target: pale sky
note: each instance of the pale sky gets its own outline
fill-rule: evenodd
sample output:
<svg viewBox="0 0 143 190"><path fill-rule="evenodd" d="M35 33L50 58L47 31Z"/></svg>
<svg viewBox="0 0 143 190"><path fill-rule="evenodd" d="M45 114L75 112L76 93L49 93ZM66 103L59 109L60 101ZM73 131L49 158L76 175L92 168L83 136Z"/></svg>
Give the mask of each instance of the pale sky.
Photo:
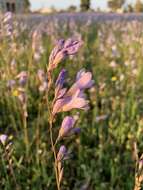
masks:
<svg viewBox="0 0 143 190"><path fill-rule="evenodd" d="M80 0L30 0L32 6L31 7L32 9L36 9L44 7L49 7L54 6L56 8L66 8L71 5L74 5L79 6L80 4ZM95 8L99 7L105 9L107 5L107 0L91 0L92 7ZM135 0L126 0L129 2L135 2Z"/></svg>

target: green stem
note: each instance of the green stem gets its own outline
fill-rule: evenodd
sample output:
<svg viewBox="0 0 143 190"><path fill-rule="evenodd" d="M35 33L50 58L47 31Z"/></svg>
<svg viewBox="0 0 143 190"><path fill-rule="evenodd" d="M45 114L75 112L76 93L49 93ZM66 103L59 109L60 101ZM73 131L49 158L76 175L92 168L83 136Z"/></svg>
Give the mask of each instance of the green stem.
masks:
<svg viewBox="0 0 143 190"><path fill-rule="evenodd" d="M24 139L26 150L26 156L28 160L29 158L28 159L29 151L29 140L28 136L27 123L27 119L24 115L23 118L24 122L23 120L24 124Z"/></svg>

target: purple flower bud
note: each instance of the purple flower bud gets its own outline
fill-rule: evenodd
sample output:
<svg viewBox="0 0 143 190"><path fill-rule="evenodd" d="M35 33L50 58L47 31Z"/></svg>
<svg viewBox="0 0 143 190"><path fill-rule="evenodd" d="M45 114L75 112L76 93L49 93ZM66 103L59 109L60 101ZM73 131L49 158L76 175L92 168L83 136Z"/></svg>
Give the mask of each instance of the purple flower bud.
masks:
<svg viewBox="0 0 143 190"><path fill-rule="evenodd" d="M67 56L76 54L79 48L81 47L82 43L81 41L69 39L67 41L61 40L58 42L56 46L51 53L50 57L49 58L49 66L48 70L50 71L56 68L61 61L67 57Z"/></svg>
<svg viewBox="0 0 143 190"><path fill-rule="evenodd" d="M55 93L55 99L61 98L65 93L67 90L68 89L64 88L63 87L65 80L65 79L67 72L64 68L60 73L58 77L55 86L56 84Z"/></svg>
<svg viewBox="0 0 143 190"><path fill-rule="evenodd" d="M75 123L75 120L72 118L74 117L66 116L63 121L59 132L59 138L61 138L67 136L68 136L68 135L72 129Z"/></svg>
<svg viewBox="0 0 143 190"><path fill-rule="evenodd" d="M57 161L59 161L63 160L63 159L66 155L67 151L66 147L63 145L62 145L59 150L58 154L57 155Z"/></svg>
<svg viewBox="0 0 143 190"><path fill-rule="evenodd" d="M79 48L80 48L83 42L81 41L70 39L69 39L65 42L64 47L66 52L67 51L68 56L69 55L73 55L77 53Z"/></svg>
<svg viewBox="0 0 143 190"><path fill-rule="evenodd" d="M62 88L65 81L66 76L67 72L65 69L62 69L57 79L55 84L56 86L60 86L60 88Z"/></svg>
<svg viewBox="0 0 143 190"><path fill-rule="evenodd" d="M49 70L51 70L55 68L60 61L59 59L58 61L58 56L57 56L60 51L61 51L64 46L64 40L62 39L58 41L56 46L55 47L52 51L49 58ZM62 61L62 58L61 59Z"/></svg>

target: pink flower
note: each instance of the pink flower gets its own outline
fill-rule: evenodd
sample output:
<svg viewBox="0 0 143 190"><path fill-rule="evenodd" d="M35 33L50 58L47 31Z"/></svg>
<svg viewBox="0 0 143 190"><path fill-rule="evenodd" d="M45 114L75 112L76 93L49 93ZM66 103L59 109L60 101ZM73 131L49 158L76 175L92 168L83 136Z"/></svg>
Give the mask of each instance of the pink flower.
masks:
<svg viewBox="0 0 143 190"><path fill-rule="evenodd" d="M76 108L79 109L87 110L88 108L88 102L89 101L85 100L85 96L84 96L83 92L82 92L79 90L77 90L75 94L71 96L66 96L66 93L65 96L62 98L57 100L53 108L53 115L54 115L59 112L63 112L62 111L64 112L69 111Z"/></svg>
<svg viewBox="0 0 143 190"><path fill-rule="evenodd" d="M89 88L91 88L93 86L94 82L94 80L92 80L92 76L91 72L85 72L85 70L83 69L81 70L77 73L76 81L68 91L67 94L67 96L74 94L78 89L83 90Z"/></svg>

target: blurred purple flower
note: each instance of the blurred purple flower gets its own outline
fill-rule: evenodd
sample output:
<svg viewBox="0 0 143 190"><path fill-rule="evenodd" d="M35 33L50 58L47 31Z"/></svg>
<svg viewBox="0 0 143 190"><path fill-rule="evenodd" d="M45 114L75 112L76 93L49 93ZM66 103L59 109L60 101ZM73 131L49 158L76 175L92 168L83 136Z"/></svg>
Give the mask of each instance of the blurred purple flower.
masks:
<svg viewBox="0 0 143 190"><path fill-rule="evenodd" d="M19 79L19 85L23 87L25 86L28 78L28 75L26 71L21 71L16 77L16 79Z"/></svg>
<svg viewBox="0 0 143 190"><path fill-rule="evenodd" d="M48 84L45 80L39 87L39 91L41 92L45 92L48 87Z"/></svg>
<svg viewBox="0 0 143 190"><path fill-rule="evenodd" d="M9 90L12 90L15 85L16 85L16 81L14 80L10 80L7 82L7 86Z"/></svg>
<svg viewBox="0 0 143 190"><path fill-rule="evenodd" d="M45 70L39 69L37 73L38 78L41 83L45 81L46 79L46 75L44 71Z"/></svg>
<svg viewBox="0 0 143 190"><path fill-rule="evenodd" d="M8 37L8 36L11 37L12 37L13 26L13 22L12 19L13 21L13 16L11 12L6 12L3 17L2 24L3 22L4 35Z"/></svg>
<svg viewBox="0 0 143 190"><path fill-rule="evenodd" d="M37 47L39 47L41 39L41 33L39 29L37 29L33 31L32 36L32 49L34 53L37 49Z"/></svg>
<svg viewBox="0 0 143 190"><path fill-rule="evenodd" d="M4 146L8 137L7 135L3 134L1 134L0 137L0 141Z"/></svg>
<svg viewBox="0 0 143 190"><path fill-rule="evenodd" d="M7 23L7 22L11 21L12 17L12 13L10 12L6 12L4 15L3 19L3 23Z"/></svg>
<svg viewBox="0 0 143 190"><path fill-rule="evenodd" d="M41 83L39 87L39 91L42 92L46 91L46 90L48 87L48 83L47 78L45 72L41 69L39 69L37 75L40 83Z"/></svg>
<svg viewBox="0 0 143 190"><path fill-rule="evenodd" d="M77 53L79 48L81 47L82 43L82 41L75 40L73 39L69 39L65 41L62 39L60 40L59 40L56 46L51 53L49 59L49 66L48 70L50 71L56 68L61 61L67 57L67 56L76 54Z"/></svg>
<svg viewBox="0 0 143 190"><path fill-rule="evenodd" d="M80 128L73 128L70 133L70 135L73 135L78 134L82 131L81 130Z"/></svg>

